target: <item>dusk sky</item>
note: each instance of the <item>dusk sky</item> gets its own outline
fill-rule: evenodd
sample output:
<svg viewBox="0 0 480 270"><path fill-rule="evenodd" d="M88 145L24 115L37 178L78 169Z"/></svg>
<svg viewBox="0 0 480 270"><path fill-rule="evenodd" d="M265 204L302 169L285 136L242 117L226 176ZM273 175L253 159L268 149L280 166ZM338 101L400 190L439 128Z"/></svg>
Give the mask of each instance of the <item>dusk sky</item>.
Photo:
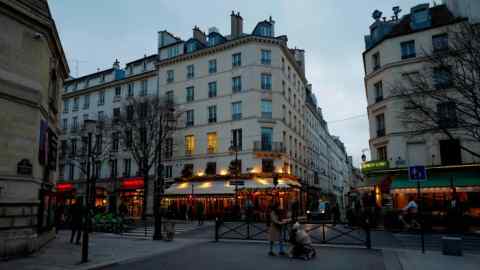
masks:
<svg viewBox="0 0 480 270"><path fill-rule="evenodd" d="M384 12L383 16L392 17L392 7L398 5L403 9L402 15L406 14L413 5L431 1L411 0L249 0L238 1L222 0L173 1L169 0L85 0L81 1L49 0L50 5L70 67L72 76L83 75L110 67L117 57L122 65L146 54L155 54L157 49L157 31L167 30L185 40L192 36L192 28L196 25L206 32L209 27L216 26L225 36L230 33L230 14L232 10L239 11L244 19L244 32L251 33L256 23L271 16L276 21L275 28L276 35L287 35L289 47L303 48L306 52L306 75L313 88L320 106L329 125L330 132L334 135L339 136L346 146L348 154L354 157L354 164L359 166L362 149L368 148L369 135L363 74L362 53L364 49L364 35L368 33L369 26L373 21L371 14L376 8Z"/></svg>

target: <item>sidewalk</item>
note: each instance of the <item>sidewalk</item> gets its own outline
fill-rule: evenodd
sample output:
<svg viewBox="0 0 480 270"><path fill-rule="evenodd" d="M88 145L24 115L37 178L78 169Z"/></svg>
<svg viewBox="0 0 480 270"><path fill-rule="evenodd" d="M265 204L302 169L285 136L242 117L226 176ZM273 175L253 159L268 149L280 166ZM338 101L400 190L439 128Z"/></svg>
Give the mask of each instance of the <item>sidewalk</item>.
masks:
<svg viewBox="0 0 480 270"><path fill-rule="evenodd" d="M74 245L69 243L69 231L60 231L56 238L49 243L42 249L38 252L24 258L13 259L9 261L0 261L0 270L45 270L58 270L63 269L70 270L98 269L113 264L146 258L163 253L180 249L206 241L207 240L181 239L176 239L172 242L141 240L112 238L105 234L99 233L90 234L89 253L89 262L84 264L80 264L81 256L81 245Z"/></svg>

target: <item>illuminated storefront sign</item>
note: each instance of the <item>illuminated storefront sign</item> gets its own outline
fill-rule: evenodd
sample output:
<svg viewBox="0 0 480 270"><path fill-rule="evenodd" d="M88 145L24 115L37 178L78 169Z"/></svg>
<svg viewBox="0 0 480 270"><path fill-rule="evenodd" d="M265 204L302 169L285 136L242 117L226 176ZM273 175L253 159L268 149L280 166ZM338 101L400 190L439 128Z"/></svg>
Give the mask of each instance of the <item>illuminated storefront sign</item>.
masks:
<svg viewBox="0 0 480 270"><path fill-rule="evenodd" d="M57 191L62 192L69 191L74 189L74 187L72 183L57 183L56 186Z"/></svg>
<svg viewBox="0 0 480 270"><path fill-rule="evenodd" d="M121 187L121 188L126 189L140 189L144 187L144 182L143 178L131 178L129 179L123 180Z"/></svg>
<svg viewBox="0 0 480 270"><path fill-rule="evenodd" d="M366 162L362 163L361 167L363 173L375 170L387 169L389 168L389 164L388 161L369 161L371 162Z"/></svg>

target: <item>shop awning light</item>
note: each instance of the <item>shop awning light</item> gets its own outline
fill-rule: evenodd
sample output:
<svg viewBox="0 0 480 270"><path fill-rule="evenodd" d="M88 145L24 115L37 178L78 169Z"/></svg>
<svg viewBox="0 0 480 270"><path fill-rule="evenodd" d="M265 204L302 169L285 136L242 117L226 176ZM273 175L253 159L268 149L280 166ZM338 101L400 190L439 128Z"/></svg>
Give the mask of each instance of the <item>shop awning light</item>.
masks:
<svg viewBox="0 0 480 270"><path fill-rule="evenodd" d="M188 188L189 184L188 186L188 182L184 182L184 183L179 184L177 188L178 189L184 189Z"/></svg>

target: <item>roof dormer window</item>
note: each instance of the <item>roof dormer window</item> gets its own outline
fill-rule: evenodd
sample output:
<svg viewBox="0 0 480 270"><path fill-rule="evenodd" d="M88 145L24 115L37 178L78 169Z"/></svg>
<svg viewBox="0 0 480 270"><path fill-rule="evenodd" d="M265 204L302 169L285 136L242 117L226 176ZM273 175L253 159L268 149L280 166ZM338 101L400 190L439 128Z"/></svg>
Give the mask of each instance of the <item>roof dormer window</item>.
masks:
<svg viewBox="0 0 480 270"><path fill-rule="evenodd" d="M186 49L187 53L191 53L195 51L196 49L196 43L194 42L189 42L188 44L187 42Z"/></svg>

